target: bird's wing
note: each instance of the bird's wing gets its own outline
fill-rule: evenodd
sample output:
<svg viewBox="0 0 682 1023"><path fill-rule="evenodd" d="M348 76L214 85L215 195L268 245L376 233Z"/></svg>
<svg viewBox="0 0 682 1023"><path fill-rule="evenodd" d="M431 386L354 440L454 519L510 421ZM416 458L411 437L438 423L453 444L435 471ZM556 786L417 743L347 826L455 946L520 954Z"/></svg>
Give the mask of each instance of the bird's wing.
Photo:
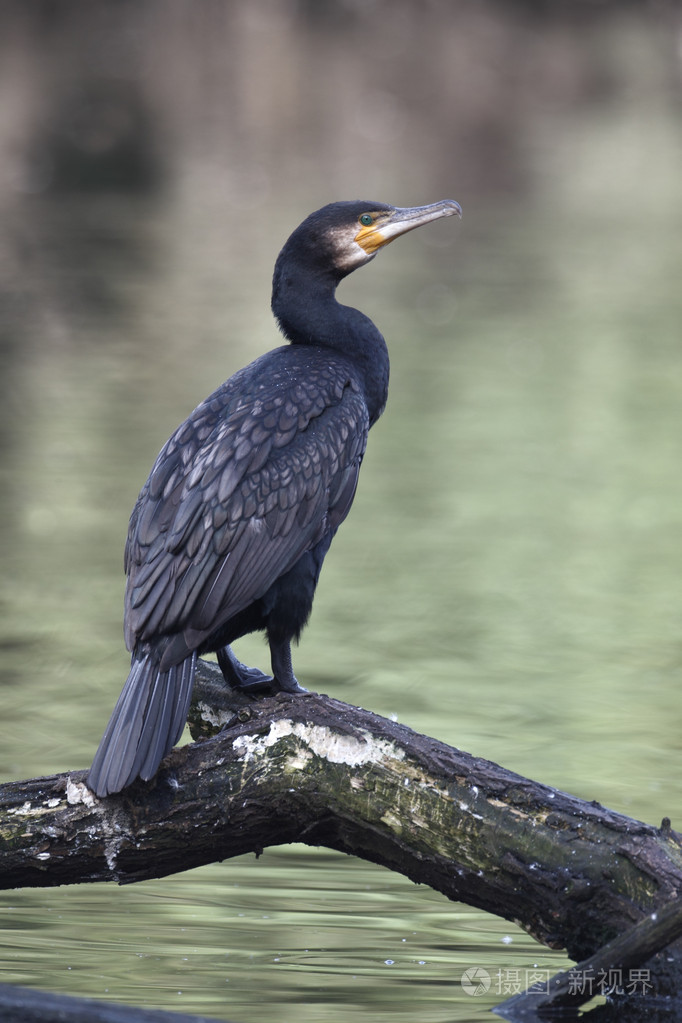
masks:
<svg viewBox="0 0 682 1023"><path fill-rule="evenodd" d="M126 550L126 641L131 650L139 642L183 632L190 648L260 596L326 534L335 531L351 506L369 427L365 401L344 367L320 365L293 386L286 368L268 373L266 382L253 387L238 373L191 415L163 448L132 514Z"/></svg>

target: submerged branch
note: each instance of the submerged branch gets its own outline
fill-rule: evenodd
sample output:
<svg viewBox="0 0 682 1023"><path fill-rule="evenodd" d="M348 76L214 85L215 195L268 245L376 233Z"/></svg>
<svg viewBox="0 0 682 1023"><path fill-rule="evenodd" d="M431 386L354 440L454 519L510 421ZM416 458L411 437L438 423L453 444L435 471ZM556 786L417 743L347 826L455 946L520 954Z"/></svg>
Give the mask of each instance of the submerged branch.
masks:
<svg viewBox="0 0 682 1023"><path fill-rule="evenodd" d="M213 1018L147 1009L98 1000L85 999L9 985L0 984L0 1018L3 1023L77 1023L229 1023Z"/></svg>
<svg viewBox="0 0 682 1023"><path fill-rule="evenodd" d="M633 927L606 944L591 956L567 970L557 974L548 982L511 997L494 1009L496 1013L511 1020L527 1018L529 1011L535 1016L545 1010L582 1006L600 994L615 997L626 995L646 996L653 986L645 973L636 969L682 936L682 902L678 899L646 917ZM650 1008L643 1003L642 1009L643 1019L651 1020Z"/></svg>

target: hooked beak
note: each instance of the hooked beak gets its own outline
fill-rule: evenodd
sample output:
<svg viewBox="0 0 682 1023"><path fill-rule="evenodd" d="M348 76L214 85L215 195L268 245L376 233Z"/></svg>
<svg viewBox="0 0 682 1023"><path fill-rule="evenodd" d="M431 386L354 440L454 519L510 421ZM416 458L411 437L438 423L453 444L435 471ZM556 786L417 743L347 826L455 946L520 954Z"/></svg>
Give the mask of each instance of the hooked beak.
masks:
<svg viewBox="0 0 682 1023"><path fill-rule="evenodd" d="M355 237L355 241L361 246L368 255L373 255L382 247L401 235L406 233L434 220L453 215L462 216L461 206L453 200L443 200L433 204L410 208L395 208L385 213L377 214L374 223L362 228Z"/></svg>

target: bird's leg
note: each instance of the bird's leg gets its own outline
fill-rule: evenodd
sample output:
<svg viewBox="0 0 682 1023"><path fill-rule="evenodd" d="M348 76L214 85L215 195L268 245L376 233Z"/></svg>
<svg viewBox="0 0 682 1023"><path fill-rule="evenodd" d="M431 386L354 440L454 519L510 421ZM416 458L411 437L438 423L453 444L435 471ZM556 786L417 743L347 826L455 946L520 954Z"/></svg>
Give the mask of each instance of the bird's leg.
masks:
<svg viewBox="0 0 682 1023"><path fill-rule="evenodd" d="M280 690L293 693L305 693L309 691L300 685L293 672L290 641L276 641L269 637L271 656L271 662L275 684Z"/></svg>
<svg viewBox="0 0 682 1023"><path fill-rule="evenodd" d="M233 653L230 646L226 645L217 651L217 660L225 681L233 688L249 693L256 693L272 691L275 687L273 678L266 675L258 669L249 667L240 662Z"/></svg>

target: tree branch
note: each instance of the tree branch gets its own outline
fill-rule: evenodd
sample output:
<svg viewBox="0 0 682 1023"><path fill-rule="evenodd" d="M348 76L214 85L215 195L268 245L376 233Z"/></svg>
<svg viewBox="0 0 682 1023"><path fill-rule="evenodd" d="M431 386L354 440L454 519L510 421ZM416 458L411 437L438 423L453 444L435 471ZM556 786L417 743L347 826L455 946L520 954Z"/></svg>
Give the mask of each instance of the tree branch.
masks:
<svg viewBox="0 0 682 1023"><path fill-rule="evenodd" d="M384 865L457 900L517 922L545 946L565 949L576 961L585 958L656 909L677 898L682 886L682 839L668 824L658 829L536 783L373 714L324 696L278 696L254 702L225 688L214 665L201 664L190 723L197 742L171 752L153 783L137 783L120 795L97 801L84 784L84 771L0 786L0 887L47 886L88 881L136 882L292 841L325 846Z"/></svg>
<svg viewBox="0 0 682 1023"><path fill-rule="evenodd" d="M495 1012L512 1020L526 1017L529 1010L536 1014L549 1008L576 1007L590 1001L599 994L617 996L632 993L647 995L648 978L640 977L634 982L630 971L644 963L682 936L682 902L678 899L646 917L633 927L606 944L593 955L567 970L557 974L545 985L536 985L525 992L511 997L495 1008Z"/></svg>
<svg viewBox="0 0 682 1023"><path fill-rule="evenodd" d="M87 1023L229 1023L212 1017L182 1014L157 1010L151 1010L99 1000L85 999L9 985L0 984L0 1018L3 1023Z"/></svg>

